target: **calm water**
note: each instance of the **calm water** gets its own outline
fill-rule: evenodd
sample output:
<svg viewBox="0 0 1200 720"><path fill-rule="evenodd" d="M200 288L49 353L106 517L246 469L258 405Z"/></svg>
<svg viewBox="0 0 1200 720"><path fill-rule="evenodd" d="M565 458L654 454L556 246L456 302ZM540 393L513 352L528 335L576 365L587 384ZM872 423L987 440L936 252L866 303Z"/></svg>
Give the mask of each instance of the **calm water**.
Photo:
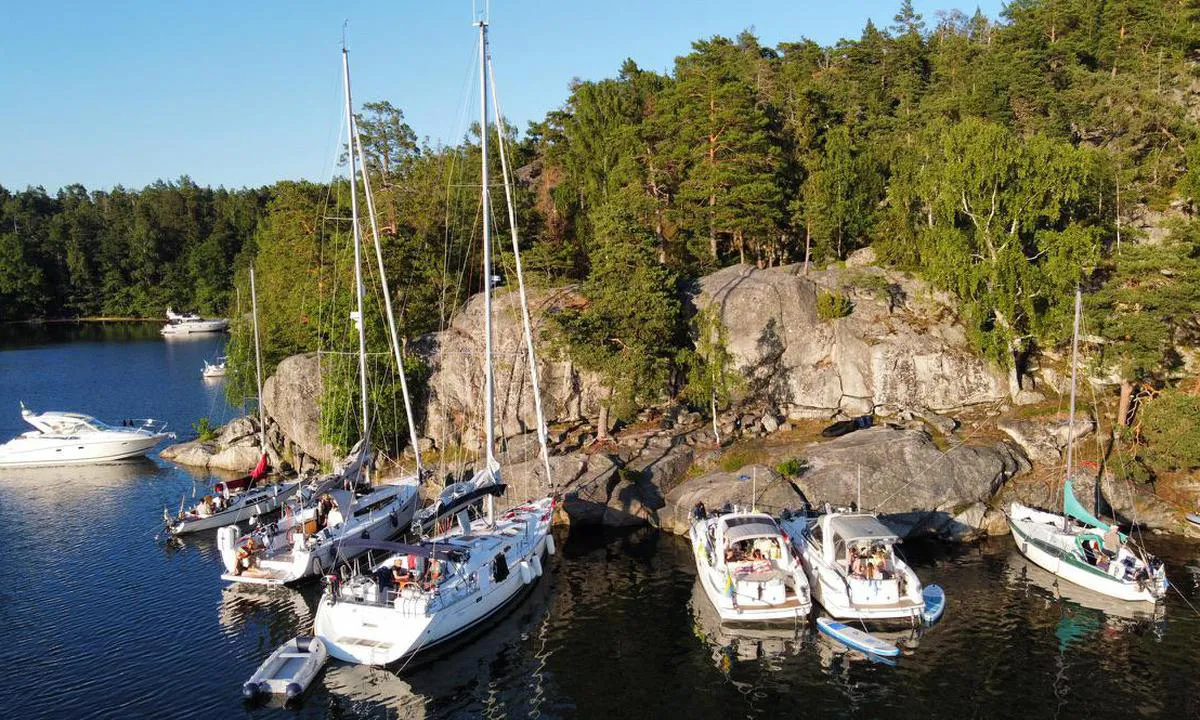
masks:
<svg viewBox="0 0 1200 720"><path fill-rule="evenodd" d="M0 625L6 630L0 648L0 717L453 717L673 717L993 717L1062 718L1200 717L1200 679L1194 650L1200 639L1200 618L1173 592L1162 618L1148 618L1083 596L1057 600L1050 581L1020 561L1007 539L963 549L910 543L907 554L925 581L941 583L950 597L946 619L921 637L893 636L909 648L894 667L873 663L818 638L810 625L766 631L724 629L697 590L689 547L677 538L645 531L630 533L577 532L559 537L560 553L530 599L488 632L399 673L330 664L300 709L244 708L239 687L274 646L309 627L317 588L271 592L224 588L212 536L171 549L155 542L163 506L175 507L202 478L153 459L124 465L0 473ZM219 354L221 338L163 342L153 326L0 332L0 439L21 431L17 400L36 408L76 409L108 419L153 415L184 431L200 416L230 417L218 387L199 378L202 360ZM1186 601L1200 605L1195 544L1155 541Z"/></svg>

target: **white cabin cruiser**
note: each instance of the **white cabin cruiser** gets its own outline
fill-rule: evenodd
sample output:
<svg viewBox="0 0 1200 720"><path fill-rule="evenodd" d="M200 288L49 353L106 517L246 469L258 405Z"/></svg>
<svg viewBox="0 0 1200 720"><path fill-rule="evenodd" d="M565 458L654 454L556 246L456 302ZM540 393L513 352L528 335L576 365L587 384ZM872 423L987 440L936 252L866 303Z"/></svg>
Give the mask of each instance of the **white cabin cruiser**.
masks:
<svg viewBox="0 0 1200 720"><path fill-rule="evenodd" d="M215 363L210 363L206 360L203 361L203 367L201 373L203 378L208 379L214 379L226 376L226 369L227 359L223 356L217 359Z"/></svg>
<svg viewBox="0 0 1200 720"><path fill-rule="evenodd" d="M700 584L723 621L755 621L794 620L806 617L812 608L809 585L800 562L793 553L787 538L772 516L760 512L741 510L710 514L705 513L702 506L697 506L690 533Z"/></svg>
<svg viewBox="0 0 1200 720"><path fill-rule="evenodd" d="M331 656L345 661L371 665L388 665L443 643L483 623L524 594L543 572L543 556L555 552L549 530L555 502L549 497L512 508L493 521L485 516L471 520L468 513L480 500L502 494L505 488L491 469L468 481L448 486L435 503L419 512L413 528L421 532L451 518L456 523L447 531L408 545L347 540L347 544L392 551L388 557L371 568L370 573L355 575L340 585L333 577L318 605L313 632L324 640Z"/></svg>
<svg viewBox="0 0 1200 720"><path fill-rule="evenodd" d="M800 555L811 585L813 597L833 618L880 622L905 620L914 623L922 620L925 606L920 579L894 550L901 539L883 524L874 513L832 511L817 515L784 513L780 523Z"/></svg>
<svg viewBox="0 0 1200 720"><path fill-rule="evenodd" d="M370 456L361 442L340 467L310 488L306 488L284 506L283 516L277 521L258 527L242 536L234 525L218 530L217 543L226 571L221 578L227 581L266 585L281 585L320 575L340 562L352 560L366 550L340 546L345 539L388 540L407 527L417 503L418 485L415 478L405 478L359 491L344 488L346 484L356 487Z"/></svg>
<svg viewBox="0 0 1200 720"><path fill-rule="evenodd" d="M1123 601L1156 603L1164 599L1168 586L1162 561L1144 551L1116 528L1097 519L1085 510L1075 497L1069 480L1064 483L1064 514L1044 512L1013 502L1009 509L1008 520L1011 532L1018 549L1029 560L1058 577L1092 591Z"/></svg>
<svg viewBox="0 0 1200 720"><path fill-rule="evenodd" d="M127 420L123 426L108 425L90 416L78 413L53 411L34 413L21 403L22 418L36 429L25 433L0 446L0 467L25 467L104 463L145 455L164 439L175 437L174 433L165 432L166 423L149 419Z"/></svg>
<svg viewBox="0 0 1200 720"><path fill-rule="evenodd" d="M203 319L198 315L189 313L181 314L174 313L172 309L168 308L167 313L168 323L159 330L164 335L186 335L196 333L222 332L228 329L229 319Z"/></svg>

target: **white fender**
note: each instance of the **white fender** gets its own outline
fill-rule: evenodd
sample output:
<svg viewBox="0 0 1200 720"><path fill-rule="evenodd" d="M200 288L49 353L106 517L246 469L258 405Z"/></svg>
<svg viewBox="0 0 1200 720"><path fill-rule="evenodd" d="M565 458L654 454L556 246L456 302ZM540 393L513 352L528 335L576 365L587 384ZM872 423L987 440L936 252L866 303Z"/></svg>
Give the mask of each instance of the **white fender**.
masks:
<svg viewBox="0 0 1200 720"><path fill-rule="evenodd" d="M532 569L527 561L522 561L518 567L521 579L524 584L528 584L532 581L534 577Z"/></svg>
<svg viewBox="0 0 1200 720"><path fill-rule="evenodd" d="M552 556L556 554L556 548L554 539L551 534L547 533L545 540L545 546L547 554Z"/></svg>
<svg viewBox="0 0 1200 720"><path fill-rule="evenodd" d="M227 571L232 572L236 566L236 546L240 531L236 525L228 525L218 529L217 536L217 546Z"/></svg>
<svg viewBox="0 0 1200 720"><path fill-rule="evenodd" d="M543 566L538 555L534 554L529 561L535 576L540 577L543 573Z"/></svg>

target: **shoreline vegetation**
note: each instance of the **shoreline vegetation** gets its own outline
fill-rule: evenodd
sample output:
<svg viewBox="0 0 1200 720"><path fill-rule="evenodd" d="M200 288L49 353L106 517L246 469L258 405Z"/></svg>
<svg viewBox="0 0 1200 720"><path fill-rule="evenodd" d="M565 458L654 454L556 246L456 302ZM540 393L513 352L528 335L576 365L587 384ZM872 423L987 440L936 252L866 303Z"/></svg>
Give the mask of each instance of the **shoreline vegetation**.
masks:
<svg viewBox="0 0 1200 720"><path fill-rule="evenodd" d="M948 8L925 17L903 0L886 28L868 22L859 35L825 46L802 37L769 48L751 32L698 39L663 73L626 61L607 79L571 82L562 105L511 137L516 212L527 279L535 286L572 289L578 299L546 319L542 341L603 382L599 432L645 408L681 401L705 414L720 414L756 388L741 388L719 322L688 302L688 287L726 266L843 268L847 290L876 280L855 265L872 264L915 276L951 300L974 352L1005 373L1014 404L1036 392L1029 382L1038 364L1058 357L1070 330L1073 292L1080 285L1085 296L1083 361L1114 402L1114 431L1131 450L1120 471L1140 483L1200 471L1200 240L1200 13L1189 4L1139 0L1103 3L1022 0L1007 4L998 19ZM141 188L0 190L0 321L49 316L134 317L175 309L229 317L247 297L247 267L257 267L265 375L289 355L351 347L351 325L334 310L348 305L348 226L349 184L282 181L264 188L206 188L185 177ZM415 340L445 327L449 315L482 287L472 234L481 220L465 169L479 165L481 127L471 127L455 145L422 144L398 107L383 99L362 105L359 122L401 337ZM353 364L334 354L323 367L323 437L338 447L355 435ZM404 437L395 368L372 368L379 441ZM229 350L229 396L248 397L253 375L247 322L235 319ZM368 351L383 359L389 350L378 297L368 297ZM835 324L855 311L852 300L831 291L822 320ZM415 355L406 371L418 389L430 371ZM506 280L512 256L500 250L496 270ZM499 214L496 238L508 237L508 218ZM868 290L886 296L899 290L887 283Z"/></svg>

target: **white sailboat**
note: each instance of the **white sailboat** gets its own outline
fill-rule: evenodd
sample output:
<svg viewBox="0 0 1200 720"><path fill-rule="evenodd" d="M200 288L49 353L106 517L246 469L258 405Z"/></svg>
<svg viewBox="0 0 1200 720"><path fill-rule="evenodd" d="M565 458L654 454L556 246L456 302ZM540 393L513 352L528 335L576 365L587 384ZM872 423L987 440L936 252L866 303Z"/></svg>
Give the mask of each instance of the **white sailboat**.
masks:
<svg viewBox="0 0 1200 720"><path fill-rule="evenodd" d="M207 360L203 360L203 367L201 371L202 377L206 379L214 379L226 376L227 357L221 356L211 363Z"/></svg>
<svg viewBox="0 0 1200 720"><path fill-rule="evenodd" d="M874 513L830 511L818 515L786 514L781 518L781 525L802 557L804 568L811 585L813 597L832 618L873 622L900 621L916 622L923 619L925 610L924 588L916 574L894 550L901 539L883 524Z"/></svg>
<svg viewBox="0 0 1200 720"><path fill-rule="evenodd" d="M164 335L186 335L200 333L222 332L228 329L229 319L205 319L196 314L190 313L179 314L168 308L166 313L168 322L159 331Z"/></svg>
<svg viewBox="0 0 1200 720"><path fill-rule="evenodd" d="M250 276L259 418L259 447L261 455L258 465L250 474L236 480L217 483L213 488L213 493L204 497L191 508L181 510L172 518L164 508L164 521L168 532L175 536L223 527L252 519L277 510L300 489L302 481L294 480L284 483L265 483L268 470L265 434L266 423L262 405L262 379L254 268L250 267Z"/></svg>
<svg viewBox="0 0 1200 720"><path fill-rule="evenodd" d="M1063 514L1041 511L1016 502L1011 504L1008 515L1010 530L1019 551L1032 562L1058 577L1090 590L1124 601L1157 603L1164 598L1167 588L1164 564L1112 525L1102 522L1082 506L1074 495L1072 481L1073 439L1078 339L1082 303L1081 294L1077 288L1072 347L1072 379L1067 450L1067 467L1063 490Z"/></svg>
<svg viewBox="0 0 1200 720"><path fill-rule="evenodd" d="M357 327L362 438L335 470L287 504L282 518L239 538L235 527L222 528L218 533L218 545L226 571L222 578L232 582L274 585L289 583L316 576L365 552L367 548L345 543L350 537L360 541L380 541L389 539L407 528L417 504L420 473L372 486L368 473L371 460L369 398L367 375L361 248L362 242L358 208L356 166L348 57L343 49L343 71L349 146L349 170L355 274L356 309L351 315ZM394 331L390 302L387 297L390 330Z"/></svg>
<svg viewBox="0 0 1200 720"><path fill-rule="evenodd" d="M324 641L332 656L345 661L373 665L392 664L442 643L484 623L522 596L543 572L543 555L554 552L553 538L549 534L555 501L548 497L516 506L497 517L493 502L505 492L495 454L495 437L490 282L483 282L484 301L486 462L471 480L449 485L431 505L418 512L412 527L421 540L410 544L376 543L348 540L347 545L390 551L390 555L365 574L356 574L343 583L330 583L318 604L314 633ZM487 22L477 22L480 35L483 249L483 278L491 278L490 216L487 143L488 135L487 87L490 64L487 51ZM516 236L516 222L511 225L543 461L549 478L549 467L533 347ZM500 154L511 219L513 213L504 145L501 139ZM472 513L482 500L487 512L473 518ZM447 521L453 521L450 528L430 535ZM504 135L499 109L500 138Z"/></svg>
<svg viewBox="0 0 1200 720"><path fill-rule="evenodd" d="M787 538L770 514L735 508L729 512L706 513L698 509L689 532L698 573L698 581L722 620L739 622L793 620L806 618L812 607L808 582L798 559L793 553Z"/></svg>
<svg viewBox="0 0 1200 720"><path fill-rule="evenodd" d="M165 432L166 424L155 420L126 420L123 426L109 425L91 416L73 412L49 411L35 414L21 402L20 406L23 420L35 428L16 437L0 446L0 467L28 467L106 463L145 455L164 439L175 437L174 433Z"/></svg>

